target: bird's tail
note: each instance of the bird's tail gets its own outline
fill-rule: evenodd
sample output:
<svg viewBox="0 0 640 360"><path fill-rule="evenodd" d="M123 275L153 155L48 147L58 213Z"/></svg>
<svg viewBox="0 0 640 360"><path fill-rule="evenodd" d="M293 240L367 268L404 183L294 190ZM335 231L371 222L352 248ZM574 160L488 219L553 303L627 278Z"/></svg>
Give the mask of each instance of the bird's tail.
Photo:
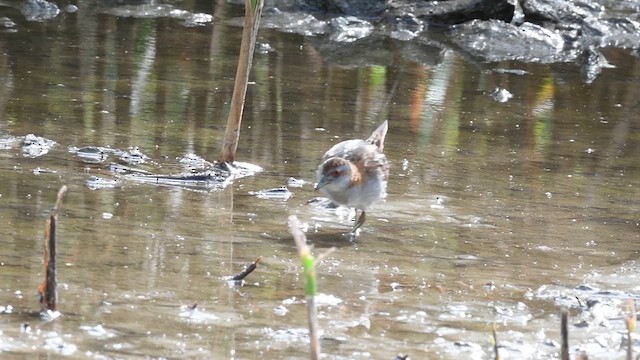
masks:
<svg viewBox="0 0 640 360"><path fill-rule="evenodd" d="M383 151L385 138L388 128L388 122L386 119L372 134L366 141L376 146L381 151Z"/></svg>

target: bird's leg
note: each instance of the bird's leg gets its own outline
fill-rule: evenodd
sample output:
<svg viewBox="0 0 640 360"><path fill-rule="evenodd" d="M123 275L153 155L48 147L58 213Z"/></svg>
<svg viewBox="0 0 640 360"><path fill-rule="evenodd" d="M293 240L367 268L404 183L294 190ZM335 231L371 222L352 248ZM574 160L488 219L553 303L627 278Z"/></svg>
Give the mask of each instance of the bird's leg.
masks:
<svg viewBox="0 0 640 360"><path fill-rule="evenodd" d="M356 208L356 217L354 226L351 231L350 233L353 235L355 235L357 230L364 224L366 218L365 213L365 212L363 209L359 216L358 215L358 211Z"/></svg>

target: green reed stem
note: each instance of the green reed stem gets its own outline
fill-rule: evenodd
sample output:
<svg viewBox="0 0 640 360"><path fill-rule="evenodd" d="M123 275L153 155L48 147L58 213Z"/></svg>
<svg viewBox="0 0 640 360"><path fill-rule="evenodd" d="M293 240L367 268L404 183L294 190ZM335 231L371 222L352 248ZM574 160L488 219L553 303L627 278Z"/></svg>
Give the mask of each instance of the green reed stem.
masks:
<svg viewBox="0 0 640 360"><path fill-rule="evenodd" d="M299 228L298 219L294 216L289 216L289 229L295 241L303 270L304 286L304 290L306 298L307 314L309 327L310 347L310 359L315 360L320 359L320 354L319 329L317 317L317 308L315 302L315 297L317 293L316 265L322 258L335 249L330 249L329 252L322 254L316 259L311 252L310 248L306 242L306 236Z"/></svg>

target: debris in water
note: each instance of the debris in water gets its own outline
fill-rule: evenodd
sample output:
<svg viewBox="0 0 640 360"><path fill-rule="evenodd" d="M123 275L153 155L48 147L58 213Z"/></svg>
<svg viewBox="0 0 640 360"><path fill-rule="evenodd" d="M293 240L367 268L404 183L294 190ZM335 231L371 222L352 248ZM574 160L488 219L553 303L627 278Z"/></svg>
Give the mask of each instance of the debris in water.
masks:
<svg viewBox="0 0 640 360"><path fill-rule="evenodd" d="M295 328L289 327L285 329L280 329L264 328L262 331L265 337L277 343L291 344L302 343L309 343L309 334L308 329L304 328ZM314 358L315 359L319 358L319 356Z"/></svg>
<svg viewBox="0 0 640 360"><path fill-rule="evenodd" d="M529 74L529 72L525 70L521 69L512 69L499 68L492 70L497 73L508 74L521 75L525 75Z"/></svg>
<svg viewBox="0 0 640 360"><path fill-rule="evenodd" d="M14 136L2 136L4 137L0 137L0 150L5 150L10 149L17 145L20 141L20 139Z"/></svg>
<svg viewBox="0 0 640 360"><path fill-rule="evenodd" d="M249 194L254 195L259 198L264 199L279 199L286 200L290 198L293 194L287 188L283 186L283 187L269 189L257 191L256 192L250 191Z"/></svg>
<svg viewBox="0 0 640 360"><path fill-rule="evenodd" d="M233 164L215 164L207 170L199 172L187 172L180 174L154 174L147 171L134 168L118 164L110 164L109 170L117 175L123 175L126 179L145 183L149 183L159 185L180 186L190 188L202 188L218 190L224 188L235 179L253 175L257 172L263 171L261 167L247 163L237 162Z"/></svg>
<svg viewBox="0 0 640 360"><path fill-rule="evenodd" d="M222 173L218 171L207 171L199 173L189 173L173 175L140 174L127 174L125 178L132 180L145 183L149 183L161 185L207 188L220 189L226 187L233 177L227 174L229 173Z"/></svg>
<svg viewBox="0 0 640 360"><path fill-rule="evenodd" d="M70 147L69 152L75 153L77 157L84 162L89 163L100 163L104 161L108 158L108 154L114 152L114 149L92 146L86 146L81 148L76 148Z"/></svg>
<svg viewBox="0 0 640 360"><path fill-rule="evenodd" d="M233 175L237 177L242 177L254 175L255 173L263 171L261 167L256 165L244 162L235 161L232 165L227 163L222 164L218 164L215 166L224 169L228 171Z"/></svg>
<svg viewBox="0 0 640 360"><path fill-rule="evenodd" d="M434 203L430 205L430 208L435 209L444 209L444 198L441 196L436 196L434 200Z"/></svg>
<svg viewBox="0 0 640 360"><path fill-rule="evenodd" d="M503 103L505 103L512 98L513 98L513 94L511 93L507 90L503 88L495 88L490 94L491 97L498 102Z"/></svg>
<svg viewBox="0 0 640 360"><path fill-rule="evenodd" d="M147 155L143 154L137 146L133 146L128 149L128 151L107 147L91 146L86 146L79 148L73 147L69 147L69 152L75 153L78 158L87 163L101 163L105 161L111 153L116 156L121 160L130 165L142 164L146 162L150 159Z"/></svg>
<svg viewBox="0 0 640 360"><path fill-rule="evenodd" d="M47 350L50 350L58 354L65 356L69 356L73 354L77 350L77 346L73 344L65 342L59 334L55 332L51 332L45 340L43 348Z"/></svg>
<svg viewBox="0 0 640 360"><path fill-rule="evenodd" d="M230 278L231 281L241 281L252 272L256 269L258 263L261 261L262 257L257 257L256 260L249 265L240 273Z"/></svg>
<svg viewBox="0 0 640 360"><path fill-rule="evenodd" d="M275 50L270 44L266 43L257 43L256 46L256 51L260 54L267 54L275 51Z"/></svg>
<svg viewBox="0 0 640 360"><path fill-rule="evenodd" d="M108 147L86 146L81 148L69 147L69 152L74 154L84 162L96 164L104 162L110 155L117 157L119 161L108 164L107 169L117 179L110 179L92 175L87 181L87 187L93 190L98 189L113 188L121 185L122 179L159 185L178 186L190 188L201 188L218 190L224 188L235 179L253 175L264 170L260 167L252 164L237 161L232 164L214 164L193 153L189 153L178 159L179 163L185 168L185 172L176 174L157 174L134 166L150 162L150 157L146 155L136 146L131 147L126 151ZM275 197L283 198L282 193Z"/></svg>
<svg viewBox="0 0 640 360"><path fill-rule="evenodd" d="M301 179L297 179L292 177L289 177L286 181L286 185L290 187L301 187L309 183L309 182L306 181Z"/></svg>
<svg viewBox="0 0 640 360"><path fill-rule="evenodd" d="M88 188L92 190L110 188L114 188L120 184L120 182L116 180L112 179L108 179L95 176L91 176L87 181L86 184Z"/></svg>
<svg viewBox="0 0 640 360"><path fill-rule="evenodd" d="M40 137L33 134L27 134L23 139L21 143L22 149L22 153L24 157L35 158L47 154L49 151L56 143L55 141Z"/></svg>
<svg viewBox="0 0 640 360"><path fill-rule="evenodd" d="M44 168L36 167L38 168L33 169L33 174L36 175L37 175L45 173L49 173L53 174L57 173L56 171Z"/></svg>
<svg viewBox="0 0 640 360"><path fill-rule="evenodd" d="M317 293L316 298L316 302L318 306L336 306L342 303L344 301L343 300L333 295L320 293Z"/></svg>
<svg viewBox="0 0 640 360"><path fill-rule="evenodd" d="M115 163L112 163L108 165L108 170L113 173L120 174L132 174L130 173L139 174L144 174L146 175L151 174L149 171L138 169L123 165Z"/></svg>
<svg viewBox="0 0 640 360"><path fill-rule="evenodd" d="M490 281L490 282L485 283L483 287L486 292L490 292L495 290L496 288L496 286L494 282Z"/></svg>
<svg viewBox="0 0 640 360"><path fill-rule="evenodd" d="M40 296L40 302L42 311L40 316L45 320L53 320L61 315L57 310L57 290L56 267L56 248L58 220L58 213L61 209L62 199L66 193L67 187L63 185L58 192L55 205L46 223L44 239L45 240L44 249L44 257L45 277L38 288L38 293Z"/></svg>
<svg viewBox="0 0 640 360"><path fill-rule="evenodd" d="M26 323L22 323L20 327L20 332L23 333L27 334L31 333L32 328L31 328L30 324Z"/></svg>
<svg viewBox="0 0 640 360"><path fill-rule="evenodd" d="M115 337L117 335L114 331L106 329L101 325L100 324L98 325L93 326L87 325L82 325L81 324L80 329L85 331L89 336L95 337L101 339L106 339Z"/></svg>
<svg viewBox="0 0 640 360"><path fill-rule="evenodd" d="M201 157L193 153L189 153L178 159L179 163L183 165L185 169L190 171L197 170L204 170L210 168L214 166L212 163Z"/></svg>
<svg viewBox="0 0 640 360"><path fill-rule="evenodd" d="M226 321L220 318L218 314L207 311L206 310L197 308L197 303L190 306L182 305L180 309L179 317L183 318L191 322L205 324L210 324L222 321ZM231 319L226 319L227 320Z"/></svg>
<svg viewBox="0 0 640 360"><path fill-rule="evenodd" d="M403 158L402 165L402 169L403 171L407 171L409 168L409 161L405 158L404 160Z"/></svg>
<svg viewBox="0 0 640 360"><path fill-rule="evenodd" d="M118 150L114 152L119 158L129 164L140 164L144 163L149 160L149 157L141 152L137 146L129 147L129 151L124 151Z"/></svg>
<svg viewBox="0 0 640 360"><path fill-rule="evenodd" d="M275 308L274 309L274 314L277 316L283 316L287 314L289 310L284 306L282 305L280 305Z"/></svg>

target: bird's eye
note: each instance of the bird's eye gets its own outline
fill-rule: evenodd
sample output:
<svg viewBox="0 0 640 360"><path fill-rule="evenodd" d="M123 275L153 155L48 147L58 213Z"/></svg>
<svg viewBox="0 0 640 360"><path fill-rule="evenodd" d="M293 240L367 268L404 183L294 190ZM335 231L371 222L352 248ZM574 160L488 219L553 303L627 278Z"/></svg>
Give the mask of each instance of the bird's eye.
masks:
<svg viewBox="0 0 640 360"><path fill-rule="evenodd" d="M332 176L334 177L338 177L340 174L340 170L333 170L331 173Z"/></svg>

